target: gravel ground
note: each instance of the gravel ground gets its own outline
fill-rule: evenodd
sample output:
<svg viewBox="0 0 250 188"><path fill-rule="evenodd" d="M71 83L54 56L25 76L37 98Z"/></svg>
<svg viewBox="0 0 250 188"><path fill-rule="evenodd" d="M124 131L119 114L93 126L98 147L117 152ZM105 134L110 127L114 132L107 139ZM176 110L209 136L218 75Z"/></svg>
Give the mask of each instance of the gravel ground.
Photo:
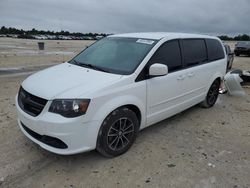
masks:
<svg viewBox="0 0 250 188"><path fill-rule="evenodd" d="M244 88L247 94L245 97L234 97L226 95L220 95L218 101L212 109L203 109L196 106L168 119L141 131L135 143L129 151L123 155L112 159L108 159L101 156L96 151L70 156L60 156L47 152L26 138L21 132L17 125L14 99L20 84L28 75L24 74L0 74L0 187L70 187L152 187L215 188L246 188L250 186L250 91L248 87ZM56 55L37 51L37 41L0 38L0 68L36 66L53 64L68 60L91 42L79 41L45 41L46 52L54 51L73 52L64 57L61 52ZM250 57L236 57L233 68L250 69ZM33 52L24 53L28 50Z"/></svg>

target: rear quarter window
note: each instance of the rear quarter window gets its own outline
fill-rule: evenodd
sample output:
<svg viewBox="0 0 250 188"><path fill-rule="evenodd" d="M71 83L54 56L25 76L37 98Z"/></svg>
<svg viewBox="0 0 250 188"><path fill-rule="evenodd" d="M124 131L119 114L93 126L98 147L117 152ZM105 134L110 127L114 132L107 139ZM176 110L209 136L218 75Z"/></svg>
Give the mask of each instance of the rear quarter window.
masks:
<svg viewBox="0 0 250 188"><path fill-rule="evenodd" d="M223 59L225 56L222 45L221 44L218 40L212 39L206 39L206 42L208 54L208 60L211 61L220 60L218 59Z"/></svg>

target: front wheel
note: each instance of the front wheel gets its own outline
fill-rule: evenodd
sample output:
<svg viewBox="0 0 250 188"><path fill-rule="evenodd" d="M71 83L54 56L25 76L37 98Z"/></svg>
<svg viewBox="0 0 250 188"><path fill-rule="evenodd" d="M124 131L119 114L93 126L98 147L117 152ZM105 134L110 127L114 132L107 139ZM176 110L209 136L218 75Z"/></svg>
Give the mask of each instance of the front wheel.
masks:
<svg viewBox="0 0 250 188"><path fill-rule="evenodd" d="M135 113L131 110L125 107L126 108L121 108L113 111L110 115L107 116L102 125L98 135L97 146L96 148L98 152L107 157L114 157L120 155L124 153L131 147L135 140L139 129L139 122Z"/></svg>
<svg viewBox="0 0 250 188"><path fill-rule="evenodd" d="M214 105L216 102L219 94L220 82L219 80L215 80L212 84L210 88L209 89L209 90L205 99L201 104L201 106L205 108L209 108L213 106L214 106Z"/></svg>

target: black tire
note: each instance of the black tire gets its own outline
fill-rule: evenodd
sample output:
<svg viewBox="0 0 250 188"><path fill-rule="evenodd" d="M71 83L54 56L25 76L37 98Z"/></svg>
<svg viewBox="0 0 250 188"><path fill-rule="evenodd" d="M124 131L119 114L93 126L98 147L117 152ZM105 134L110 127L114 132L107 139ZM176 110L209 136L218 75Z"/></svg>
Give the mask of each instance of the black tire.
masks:
<svg viewBox="0 0 250 188"><path fill-rule="evenodd" d="M240 54L239 53L235 53L236 56L240 56Z"/></svg>
<svg viewBox="0 0 250 188"><path fill-rule="evenodd" d="M229 63L231 62L227 62L227 67L226 71L228 72L231 68L229 67Z"/></svg>
<svg viewBox="0 0 250 188"><path fill-rule="evenodd" d="M96 148L99 153L106 157L115 157L120 155L124 153L131 147L135 140L139 129L139 122L135 112L125 107L124 108L120 108L115 110L110 114L109 114L103 122L98 135L97 144Z"/></svg>
<svg viewBox="0 0 250 188"><path fill-rule="evenodd" d="M230 66L228 63L228 66L227 71L231 70L232 68L232 63Z"/></svg>
<svg viewBox="0 0 250 188"><path fill-rule="evenodd" d="M212 84L209 89L209 90L205 99L201 104L201 107L205 108L209 108L213 106L214 106L215 102L216 103L219 93L220 84L220 80L216 79Z"/></svg>

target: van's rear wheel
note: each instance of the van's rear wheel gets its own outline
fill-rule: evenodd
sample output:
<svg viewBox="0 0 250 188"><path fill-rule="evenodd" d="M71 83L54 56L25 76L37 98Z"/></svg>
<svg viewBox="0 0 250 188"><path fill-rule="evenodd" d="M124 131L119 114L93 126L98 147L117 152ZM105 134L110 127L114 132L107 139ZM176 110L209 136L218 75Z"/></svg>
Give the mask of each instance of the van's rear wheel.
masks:
<svg viewBox="0 0 250 188"><path fill-rule="evenodd" d="M208 93L207 94L206 98L201 104L201 106L205 108L209 108L213 106L214 106L214 105L216 102L219 94L220 82L218 79L214 81L209 89Z"/></svg>
<svg viewBox="0 0 250 188"><path fill-rule="evenodd" d="M134 142L136 138L139 127L139 122L135 113L131 110L127 108L121 108L112 112L104 121L99 132L97 143L97 151L101 153L103 155L107 157L114 157L120 155L124 153L131 147Z"/></svg>

